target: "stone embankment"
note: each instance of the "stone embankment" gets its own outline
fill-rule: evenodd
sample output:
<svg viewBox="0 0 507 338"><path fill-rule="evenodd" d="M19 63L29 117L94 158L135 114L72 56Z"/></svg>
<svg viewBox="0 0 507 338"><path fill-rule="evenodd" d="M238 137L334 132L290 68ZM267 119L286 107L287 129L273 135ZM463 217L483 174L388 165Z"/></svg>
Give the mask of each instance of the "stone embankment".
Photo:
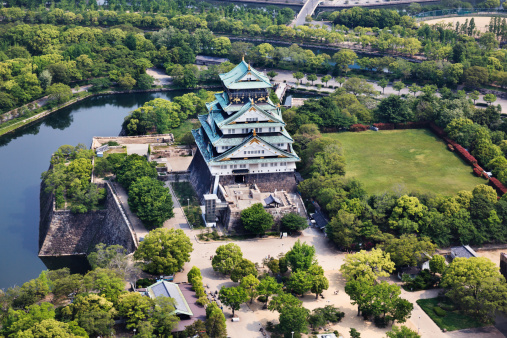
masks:
<svg viewBox="0 0 507 338"><path fill-rule="evenodd" d="M138 245L138 240L129 220L126 215L111 185L107 183L102 186L106 189L105 209L93 211L81 214L74 214L67 210L55 210L54 196L44 192L44 188L41 184L40 204L41 208L39 235L39 256L48 268L55 269L69 266L73 272L82 272L82 264L87 254L99 243L104 243L108 245L121 245L130 253L134 252ZM80 266L74 268L74 264L76 260L80 262Z"/></svg>

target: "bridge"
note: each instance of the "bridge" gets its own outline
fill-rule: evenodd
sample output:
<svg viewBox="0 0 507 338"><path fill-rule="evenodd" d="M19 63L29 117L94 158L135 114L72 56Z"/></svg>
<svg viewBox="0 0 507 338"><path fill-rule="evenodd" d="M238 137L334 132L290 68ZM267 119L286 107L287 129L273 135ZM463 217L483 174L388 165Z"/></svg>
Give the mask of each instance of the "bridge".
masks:
<svg viewBox="0 0 507 338"><path fill-rule="evenodd" d="M321 2L323 0L307 0L305 4L304 5L290 25L290 27L295 27L303 25L306 23L306 16L310 15L311 16L314 12L317 7Z"/></svg>

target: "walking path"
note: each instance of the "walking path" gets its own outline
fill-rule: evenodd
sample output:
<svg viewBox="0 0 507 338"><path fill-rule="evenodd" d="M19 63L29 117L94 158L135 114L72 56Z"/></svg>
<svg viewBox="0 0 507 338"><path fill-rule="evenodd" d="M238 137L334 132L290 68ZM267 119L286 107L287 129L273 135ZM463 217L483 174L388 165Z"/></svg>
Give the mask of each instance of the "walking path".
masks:
<svg viewBox="0 0 507 338"><path fill-rule="evenodd" d="M148 234L148 230L144 226L141 221L131 210L128 204L128 197L127 193L123 187L119 184L115 182L111 182L117 194L118 198L124 209L133 227L139 241L141 241Z"/></svg>
<svg viewBox="0 0 507 338"><path fill-rule="evenodd" d="M303 85L297 85L297 81L292 76L293 72L284 70L274 69L268 69L265 71L274 70L279 74L273 79L273 82L282 82L286 81L286 83L296 90L299 88L310 89L319 89L315 86L318 84L327 85L321 82L321 77L316 81L314 81L314 85L306 86L307 80L302 80ZM372 81L367 81L373 85L374 89L380 92L382 96L387 96L391 94L403 94L414 95L408 91L408 88L404 88L400 93L392 87L392 82L383 90L376 82ZM492 104L495 105L501 104L503 114L507 114L507 99L497 97L497 100ZM329 86L335 87L341 85L333 78L326 84ZM319 90L322 92L331 93L336 90L333 88L325 88L323 87ZM483 96L481 95L479 100L476 101L476 103L488 103L483 100ZM419 91L416 96L422 94ZM435 94L439 97L439 92ZM314 93L308 93L311 94L316 94Z"/></svg>
<svg viewBox="0 0 507 338"><path fill-rule="evenodd" d="M312 16L315 10L319 4L322 0L307 0L303 7L302 8L297 15L295 19L291 22L290 26L295 27L303 25L306 23L306 19L307 15Z"/></svg>

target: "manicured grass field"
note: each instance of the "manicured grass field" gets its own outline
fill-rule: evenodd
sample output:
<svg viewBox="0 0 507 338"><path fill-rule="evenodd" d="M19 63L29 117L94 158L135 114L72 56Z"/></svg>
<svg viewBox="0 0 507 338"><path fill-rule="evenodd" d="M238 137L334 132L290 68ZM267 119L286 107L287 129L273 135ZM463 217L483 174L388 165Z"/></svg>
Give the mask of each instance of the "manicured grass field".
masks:
<svg viewBox="0 0 507 338"><path fill-rule="evenodd" d="M325 137L340 141L343 147L346 161L346 177L359 179L369 193L378 193L402 187L410 191L438 193L444 195L451 195L461 190L471 190L477 185L487 183L484 179L474 176L471 167L460 159L457 155L449 151L444 143L429 130L421 129L406 130L350 132L324 134Z"/></svg>
<svg viewBox="0 0 507 338"><path fill-rule="evenodd" d="M440 306L442 299L438 298L431 298L427 299L420 299L416 301L417 303L440 328L449 331L460 330L464 329L471 328L481 327L485 325L474 318L474 317L462 314L455 310L453 311L446 311L446 315L443 317L438 316L435 312L434 309L435 306Z"/></svg>

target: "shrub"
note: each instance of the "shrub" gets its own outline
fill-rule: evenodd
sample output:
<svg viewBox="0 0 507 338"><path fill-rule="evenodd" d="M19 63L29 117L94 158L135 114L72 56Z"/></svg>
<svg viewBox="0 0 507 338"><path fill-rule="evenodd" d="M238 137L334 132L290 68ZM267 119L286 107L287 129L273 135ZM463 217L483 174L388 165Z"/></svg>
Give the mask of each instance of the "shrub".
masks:
<svg viewBox="0 0 507 338"><path fill-rule="evenodd" d="M197 303L198 304L202 306L206 306L209 302L208 298L206 296L202 296L196 301Z"/></svg>
<svg viewBox="0 0 507 338"><path fill-rule="evenodd" d="M447 312L440 307L436 306L438 307L434 307L433 310L437 315L441 317L445 317L447 313Z"/></svg>
<svg viewBox="0 0 507 338"><path fill-rule="evenodd" d="M385 317L375 316L374 318L374 322L375 326L380 327L378 328L383 328L387 327L388 323L388 321Z"/></svg>
<svg viewBox="0 0 507 338"><path fill-rule="evenodd" d="M440 302L439 307L442 309L446 311L453 311L455 310L455 306L452 304L441 303Z"/></svg>
<svg viewBox="0 0 507 338"><path fill-rule="evenodd" d="M266 296L262 295L258 297L257 300L262 303L265 303L266 301Z"/></svg>
<svg viewBox="0 0 507 338"><path fill-rule="evenodd" d="M350 126L350 131L355 132L359 132L368 130L369 128L368 126L361 124L355 124Z"/></svg>

